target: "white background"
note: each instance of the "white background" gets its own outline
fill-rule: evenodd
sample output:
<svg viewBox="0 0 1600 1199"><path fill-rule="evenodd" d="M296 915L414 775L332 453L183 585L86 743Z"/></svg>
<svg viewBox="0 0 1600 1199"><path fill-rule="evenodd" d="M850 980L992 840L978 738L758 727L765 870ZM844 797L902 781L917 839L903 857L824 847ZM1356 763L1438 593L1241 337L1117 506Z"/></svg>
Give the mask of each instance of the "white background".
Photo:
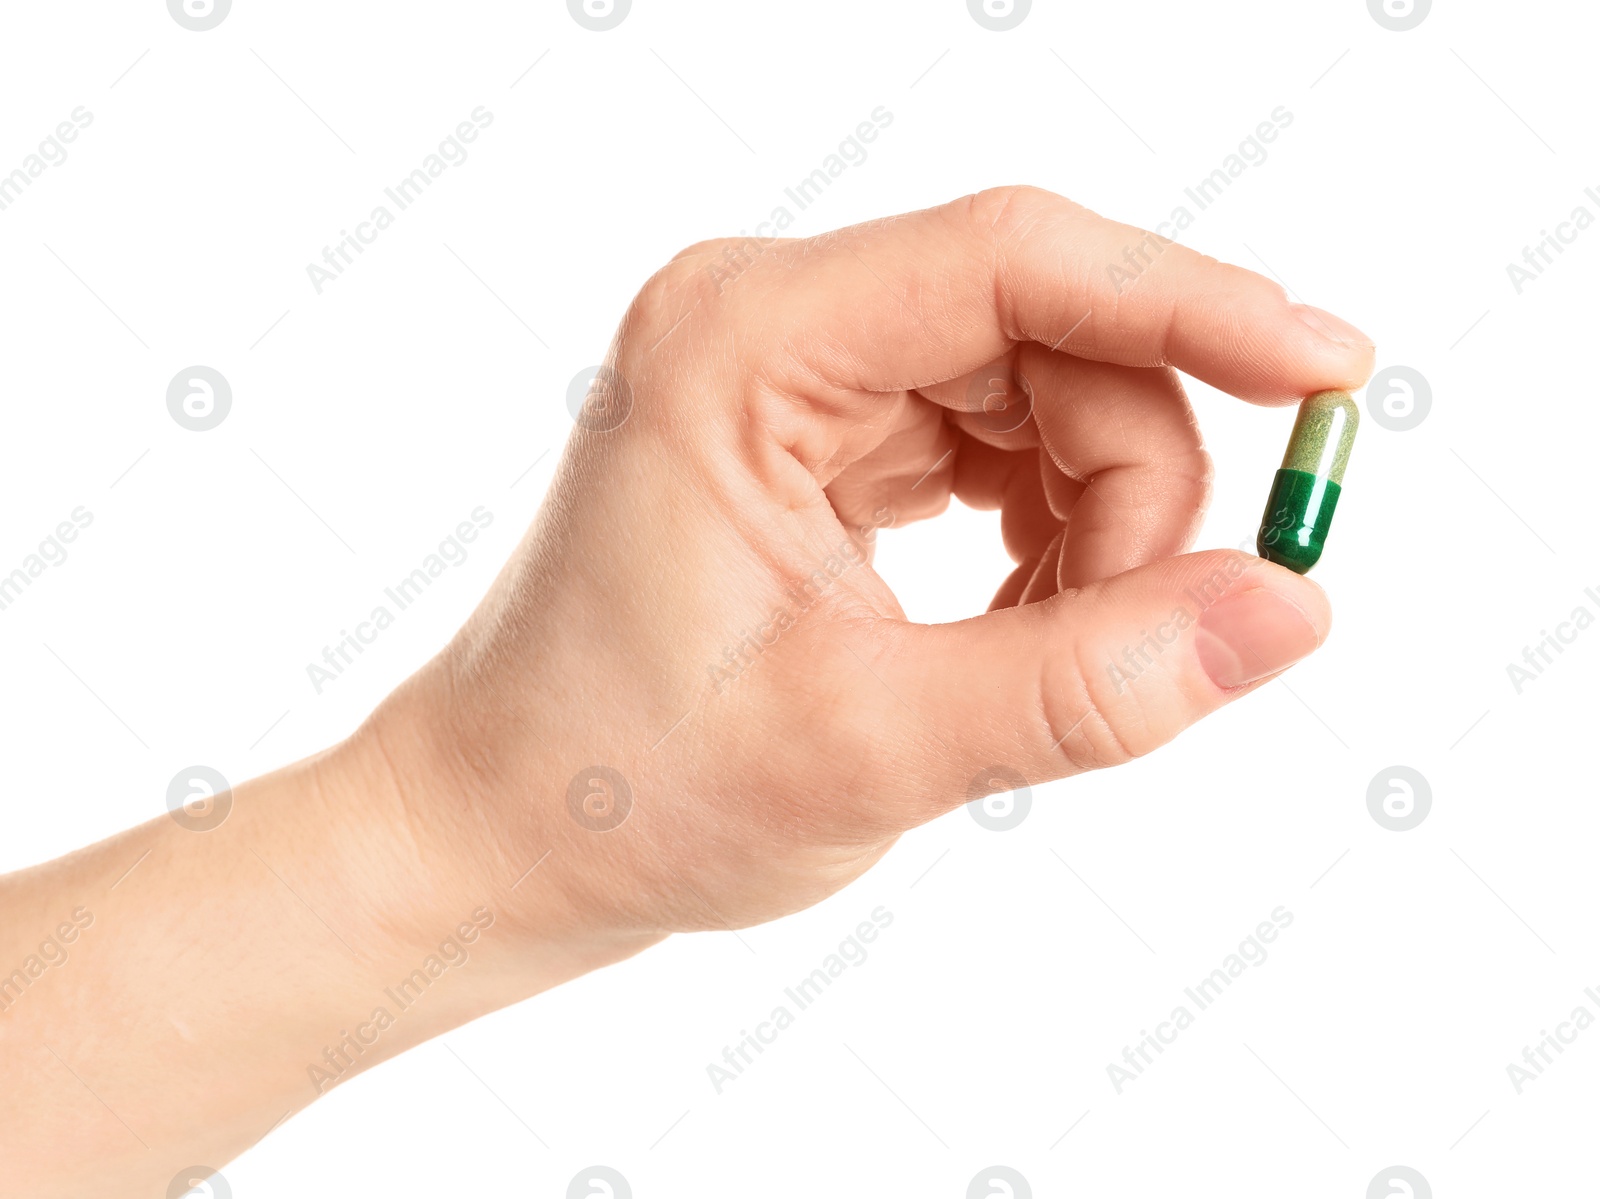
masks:
<svg viewBox="0 0 1600 1199"><path fill-rule="evenodd" d="M94 123L0 218L0 299L7 373L0 455L0 573L9 572L79 504L94 523L0 618L7 789L0 867L31 864L160 813L173 772L200 761L242 780L339 739L463 620L536 509L568 430L567 381L599 357L636 286L684 244L751 228L880 104L894 123L789 231L804 235L1014 181L1043 185L1126 221L1157 223L1280 105L1294 121L1184 236L1202 251L1279 277L1298 298L1346 315L1432 386L1432 412L1408 433L1364 422L1320 581L1333 596L1337 627L1321 654L1143 762L1036 790L1022 825L996 834L961 810L907 837L876 870L815 910L751 931L686 937L463 1030L429 1045L342 1086L224 1171L236 1197L469 1194L561 1196L580 1167L611 1164L640 1196L963 1195L982 1166L1009 1164L1043 1194L1361 1197L1384 1166L1411 1165L1443 1196L1566 1195L1593 1181L1600 1031L1589 1031L1519 1096L1505 1068L1600 983L1593 877L1596 626L1518 695L1505 668L1600 588L1593 499L1597 227L1517 294L1505 269L1600 183L1592 126L1594 13L1584 4L1442 3L1413 31L1387 31L1359 0L1038 4L1014 31L985 30L958 0L640 1L616 30L586 31L557 3L398 4L239 0L219 28L194 34L147 1L8 5L0 38L0 173L8 172L80 104ZM959 512L883 538L880 565L915 619L979 612L1006 572L994 515ZM1203 547L1251 539L1292 418L1191 387L1218 471ZM304 669L479 504L496 518L473 552L320 696ZM480 104L495 116L469 154L319 296L304 269ZM705 1069L879 904L894 925L739 1081L716 1094ZM1120 1096L1105 1069L1280 904L1295 920L1255 967ZM167 414L167 382L194 363L226 375L234 406L220 428L190 433ZM1423 772L1434 806L1414 831L1390 832L1368 815L1368 783L1395 763Z"/></svg>

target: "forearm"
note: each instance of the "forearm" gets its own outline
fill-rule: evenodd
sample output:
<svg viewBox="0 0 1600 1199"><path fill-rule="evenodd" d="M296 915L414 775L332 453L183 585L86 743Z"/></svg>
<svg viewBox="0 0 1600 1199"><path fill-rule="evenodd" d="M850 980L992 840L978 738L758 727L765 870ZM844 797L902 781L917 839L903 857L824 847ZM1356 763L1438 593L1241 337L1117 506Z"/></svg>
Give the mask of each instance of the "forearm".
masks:
<svg viewBox="0 0 1600 1199"><path fill-rule="evenodd" d="M210 831L195 831L166 816L51 863L0 879L0 1078L0 1152L6 1193L46 1196L161 1196L177 1171L200 1162L217 1168L339 1082L450 1028L563 981L626 951L583 945L554 880L484 856L464 870L462 848L476 841L469 795L432 795L439 808L422 816L402 774L424 789L443 785L413 761L396 762L376 722L336 749L234 789L228 818Z"/></svg>

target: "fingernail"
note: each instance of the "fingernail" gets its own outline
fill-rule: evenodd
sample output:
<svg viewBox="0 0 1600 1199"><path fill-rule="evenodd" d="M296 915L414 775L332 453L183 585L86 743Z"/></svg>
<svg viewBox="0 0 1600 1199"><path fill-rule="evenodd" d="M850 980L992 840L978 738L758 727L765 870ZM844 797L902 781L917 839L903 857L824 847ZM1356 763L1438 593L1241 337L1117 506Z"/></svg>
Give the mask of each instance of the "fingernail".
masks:
<svg viewBox="0 0 1600 1199"><path fill-rule="evenodd" d="M1371 338L1358 328L1329 312L1309 305L1295 304L1290 307L1304 323L1328 340L1344 346L1370 346L1374 344Z"/></svg>
<svg viewBox="0 0 1600 1199"><path fill-rule="evenodd" d="M1196 627L1195 648L1202 666L1217 686L1227 689L1240 687L1281 671L1316 650L1320 634L1300 608L1276 592L1265 588L1256 588L1218 600L1203 612Z"/></svg>

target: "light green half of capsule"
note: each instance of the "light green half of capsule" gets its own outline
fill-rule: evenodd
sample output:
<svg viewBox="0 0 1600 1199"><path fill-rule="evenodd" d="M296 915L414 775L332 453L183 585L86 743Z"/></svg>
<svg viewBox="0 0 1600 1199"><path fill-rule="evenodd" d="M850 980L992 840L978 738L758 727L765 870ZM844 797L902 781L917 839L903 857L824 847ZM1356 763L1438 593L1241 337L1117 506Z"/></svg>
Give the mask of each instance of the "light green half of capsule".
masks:
<svg viewBox="0 0 1600 1199"><path fill-rule="evenodd" d="M1276 473L1258 534L1257 546L1260 556L1304 575L1320 559L1338 500L1359 421L1359 409L1350 395L1342 390L1316 392L1301 403L1281 468Z"/></svg>

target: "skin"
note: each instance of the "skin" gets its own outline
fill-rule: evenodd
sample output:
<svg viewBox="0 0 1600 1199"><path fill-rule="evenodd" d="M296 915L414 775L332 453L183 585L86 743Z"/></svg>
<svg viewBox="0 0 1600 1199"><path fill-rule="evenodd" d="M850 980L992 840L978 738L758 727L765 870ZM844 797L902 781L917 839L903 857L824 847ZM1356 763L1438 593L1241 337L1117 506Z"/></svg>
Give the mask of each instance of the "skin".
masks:
<svg viewBox="0 0 1600 1199"><path fill-rule="evenodd" d="M1035 783L1130 761L1275 675L1326 637L1330 610L1315 583L1234 550L1185 554L1208 501L1210 467L1178 370L1255 404L1282 405L1324 388L1357 389L1372 369L1371 341L1335 316L1289 303L1277 285L1032 188L1003 188L909 215L763 248L730 281L724 242L691 246L643 286L606 359L631 394L632 410L617 428L577 427L540 515L465 628L341 745L235 790L223 825L198 833L165 816L65 858L0 879L0 973L24 962L81 907L93 920L0 1016L0 1150L9 1188L31 1196L162 1196L180 1168L222 1165L335 1083L450 1028L642 950L677 931L749 926L805 908L860 876L906 831L974 798L1001 766ZM878 529L938 515L952 499L999 512L1015 568L986 614L944 627L913 625L866 560ZM385 1000L385 990L451 948L469 953L323 1086L309 1067ZM593 766L620 771L633 800L620 826L597 832L572 815L569 782L592 825L623 811ZM1139 244L1162 249L1121 295L1107 266ZM781 610L789 620L760 651L727 652ZM827 582L797 601L793 589L820 568ZM1139 657L1158 625L1172 638Z"/></svg>

